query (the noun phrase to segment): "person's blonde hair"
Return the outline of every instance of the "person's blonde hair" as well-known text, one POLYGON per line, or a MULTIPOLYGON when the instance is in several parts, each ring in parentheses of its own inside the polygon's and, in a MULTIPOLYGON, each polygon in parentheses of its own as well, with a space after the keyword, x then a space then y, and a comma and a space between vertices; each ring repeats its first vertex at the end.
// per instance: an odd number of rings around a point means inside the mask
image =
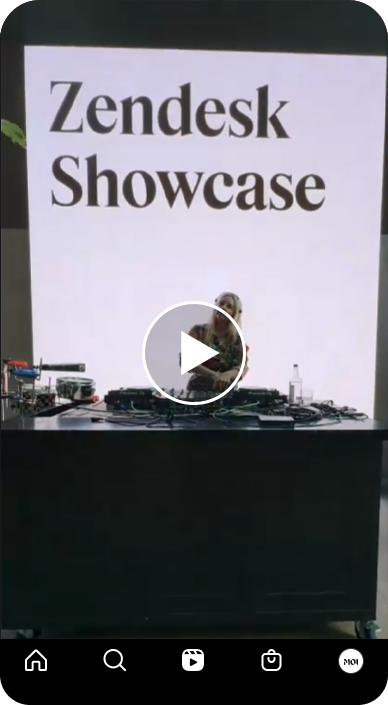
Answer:
MULTIPOLYGON (((228 297, 233 300, 234 309, 232 317, 239 327, 241 328, 242 307, 242 303, 239 297, 235 294, 231 292, 224 292, 218 296, 215 301, 215 305, 218 307, 223 298, 228 297)), ((215 320, 216 310, 213 309, 212 315, 207 327, 205 344, 210 344, 215 333, 215 320)), ((238 337, 238 333, 233 323, 229 321, 227 332, 227 337, 234 341, 238 337)))

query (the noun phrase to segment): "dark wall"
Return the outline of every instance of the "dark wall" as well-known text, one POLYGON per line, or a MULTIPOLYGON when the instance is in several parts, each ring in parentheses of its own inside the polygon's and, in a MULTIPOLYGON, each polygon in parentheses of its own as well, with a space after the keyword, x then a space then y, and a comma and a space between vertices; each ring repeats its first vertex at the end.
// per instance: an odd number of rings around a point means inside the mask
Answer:
MULTIPOLYGON (((378 320, 377 353, 376 360, 376 376, 375 399, 375 419, 388 421, 388 234, 382 235, 380 259, 379 299, 378 320)), ((385 443, 383 453, 383 476, 385 487, 388 488, 388 443, 385 443)))
MULTIPOLYGON (((27 184, 26 151, 14 145, 2 135, 1 140, 1 358, 11 357, 32 361, 33 354, 30 261, 28 223, 27 184)), ((9 120, 25 128, 24 71, 23 45, 19 42, 1 41, 1 118, 9 120)))
POLYGON ((33 354, 32 333, 31 296, 30 267, 29 238, 28 229, 1 229, 1 359, 11 357, 32 362, 33 354))
POLYGON ((382 236, 381 242, 380 263, 379 298, 378 324, 377 347, 376 374, 375 403, 375 415, 378 420, 388 420, 388 234, 382 236))
MULTIPOLYGON (((16 147, 1 134, 1 228, 28 228, 26 151, 16 147)), ((0 42, 1 52, 1 118, 9 120, 25 128, 24 66, 24 49, 21 43, 2 41, 0 42)))

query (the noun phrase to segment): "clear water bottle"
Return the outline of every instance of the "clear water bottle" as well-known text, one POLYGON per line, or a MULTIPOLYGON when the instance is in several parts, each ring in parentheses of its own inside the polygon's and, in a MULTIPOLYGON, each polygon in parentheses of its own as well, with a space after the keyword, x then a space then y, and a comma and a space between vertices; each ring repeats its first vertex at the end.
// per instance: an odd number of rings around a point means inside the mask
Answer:
POLYGON ((289 383, 289 403, 299 403, 302 399, 302 380, 299 373, 299 368, 297 364, 293 364, 293 373, 289 383))

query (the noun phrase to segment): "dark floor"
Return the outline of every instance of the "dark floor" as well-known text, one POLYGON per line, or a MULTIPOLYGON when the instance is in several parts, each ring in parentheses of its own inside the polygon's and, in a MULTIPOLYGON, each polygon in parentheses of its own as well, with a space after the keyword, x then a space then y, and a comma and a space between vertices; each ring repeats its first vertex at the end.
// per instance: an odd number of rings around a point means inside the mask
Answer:
MULTIPOLYGON (((205 634, 182 634, 160 633, 149 638, 181 638, 198 637, 214 639, 224 638, 231 639, 255 639, 259 638, 304 639, 349 639, 356 638, 353 623, 339 623, 320 627, 320 628, 303 625, 297 628, 287 629, 267 629, 250 633, 246 632, 238 633, 213 632, 205 634)), ((381 630, 377 638, 388 639, 388 492, 384 491, 381 502, 380 521, 379 568, 377 615, 377 622, 381 630)), ((138 638, 127 634, 114 634, 99 636, 93 636, 93 638, 138 638)), ((14 638, 16 632, 8 631, 2 631, 1 638, 14 638)), ((82 635, 77 638, 92 638, 87 635, 82 635)), ((73 635, 66 638, 74 638, 73 635)))

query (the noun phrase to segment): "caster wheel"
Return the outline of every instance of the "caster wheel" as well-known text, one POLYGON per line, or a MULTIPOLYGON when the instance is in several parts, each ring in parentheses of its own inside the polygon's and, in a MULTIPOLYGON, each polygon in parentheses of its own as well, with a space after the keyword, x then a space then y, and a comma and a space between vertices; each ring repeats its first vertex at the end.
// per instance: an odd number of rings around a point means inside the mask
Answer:
POLYGON ((356 622, 355 626, 355 630, 357 638, 362 639, 377 639, 377 633, 381 630, 376 623, 372 621, 366 622, 356 622))

